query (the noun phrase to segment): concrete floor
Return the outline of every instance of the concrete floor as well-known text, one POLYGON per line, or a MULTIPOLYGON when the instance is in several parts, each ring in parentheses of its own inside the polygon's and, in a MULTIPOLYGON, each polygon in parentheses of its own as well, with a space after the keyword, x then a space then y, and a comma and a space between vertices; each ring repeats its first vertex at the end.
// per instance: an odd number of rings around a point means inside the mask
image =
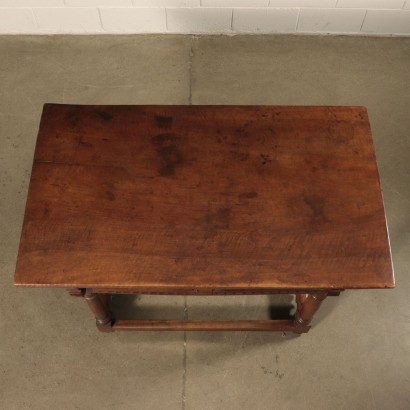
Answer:
MULTIPOLYGON (((183 409, 199 410, 332 409, 410 409, 410 281, 408 275, 410 257, 410 38, 376 38, 271 36, 203 37, 162 35, 157 36, 39 37, 0 37, 0 400, 2 409, 183 409), (90 313, 82 300, 69 297, 64 290, 13 289, 13 276, 37 129, 42 106, 46 102, 113 104, 300 104, 365 105, 369 108, 385 200, 397 281, 396 290, 346 292, 339 297, 326 300, 316 318, 311 333, 299 337, 277 333, 98 333, 90 313)), ((141 316, 182 318, 215 317, 266 317, 269 303, 278 303, 273 297, 193 298, 144 296, 137 300, 141 316)), ((116 309, 135 308, 135 299, 115 300, 116 309)))

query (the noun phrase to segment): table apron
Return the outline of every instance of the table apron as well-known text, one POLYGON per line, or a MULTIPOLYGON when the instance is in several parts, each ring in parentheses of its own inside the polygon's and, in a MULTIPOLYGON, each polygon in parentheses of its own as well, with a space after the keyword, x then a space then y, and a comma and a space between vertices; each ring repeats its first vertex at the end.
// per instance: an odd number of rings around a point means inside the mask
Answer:
MULTIPOLYGON (((290 289, 258 288, 170 288, 141 287, 137 288, 91 288, 93 293, 112 294, 141 294, 164 295, 175 295, 206 296, 219 295, 223 296, 230 295, 258 295, 291 294, 301 294, 321 292, 325 292, 330 296, 338 296, 343 289, 290 289)), ((81 288, 74 290, 69 290, 70 294, 77 292, 82 292, 81 288)))

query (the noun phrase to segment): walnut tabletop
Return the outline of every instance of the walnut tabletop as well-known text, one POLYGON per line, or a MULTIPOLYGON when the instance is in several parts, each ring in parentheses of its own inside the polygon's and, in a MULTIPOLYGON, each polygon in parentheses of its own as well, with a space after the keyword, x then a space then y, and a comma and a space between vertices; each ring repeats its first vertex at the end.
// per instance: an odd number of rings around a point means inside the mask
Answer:
POLYGON ((23 286, 108 289, 114 291, 131 289, 138 293, 261 293, 273 291, 322 290, 357 288, 394 288, 394 281, 385 216, 372 138, 366 109, 362 107, 237 106, 92 106, 46 104, 43 111, 34 160, 15 275, 15 285, 23 286))
POLYGON ((334 296, 346 289, 395 287, 386 223, 374 150, 367 113, 365 107, 231 106, 87 106, 46 104, 44 108, 36 147, 15 275, 16 286, 67 287, 70 295, 84 297, 95 317, 98 329, 105 332, 116 330, 250 330, 307 332, 314 314, 327 296, 334 296), (108 307, 112 293, 141 293, 211 295, 296 293, 296 314, 288 320, 196 321, 120 320, 114 318, 108 307))

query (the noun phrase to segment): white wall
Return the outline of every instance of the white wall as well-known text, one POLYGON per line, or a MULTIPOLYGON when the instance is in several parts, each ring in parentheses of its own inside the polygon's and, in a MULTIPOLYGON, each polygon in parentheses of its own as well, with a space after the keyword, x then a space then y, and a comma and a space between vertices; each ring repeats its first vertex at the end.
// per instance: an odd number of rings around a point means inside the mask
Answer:
POLYGON ((410 0, 0 0, 0 34, 50 34, 71 33, 75 34, 96 33, 284 33, 325 33, 410 35, 410 0))

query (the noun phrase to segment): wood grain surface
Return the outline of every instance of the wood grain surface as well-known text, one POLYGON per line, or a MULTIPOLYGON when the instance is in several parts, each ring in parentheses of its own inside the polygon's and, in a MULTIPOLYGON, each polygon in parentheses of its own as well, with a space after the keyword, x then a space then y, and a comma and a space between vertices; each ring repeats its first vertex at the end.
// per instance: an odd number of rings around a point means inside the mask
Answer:
POLYGON ((47 286, 75 288, 147 289, 168 290, 189 288, 216 292, 220 289, 329 289, 394 287, 394 282, 385 217, 374 150, 367 113, 365 107, 239 106, 83 106, 46 104, 44 108, 37 142, 15 275, 15 284, 19 286, 47 286))

